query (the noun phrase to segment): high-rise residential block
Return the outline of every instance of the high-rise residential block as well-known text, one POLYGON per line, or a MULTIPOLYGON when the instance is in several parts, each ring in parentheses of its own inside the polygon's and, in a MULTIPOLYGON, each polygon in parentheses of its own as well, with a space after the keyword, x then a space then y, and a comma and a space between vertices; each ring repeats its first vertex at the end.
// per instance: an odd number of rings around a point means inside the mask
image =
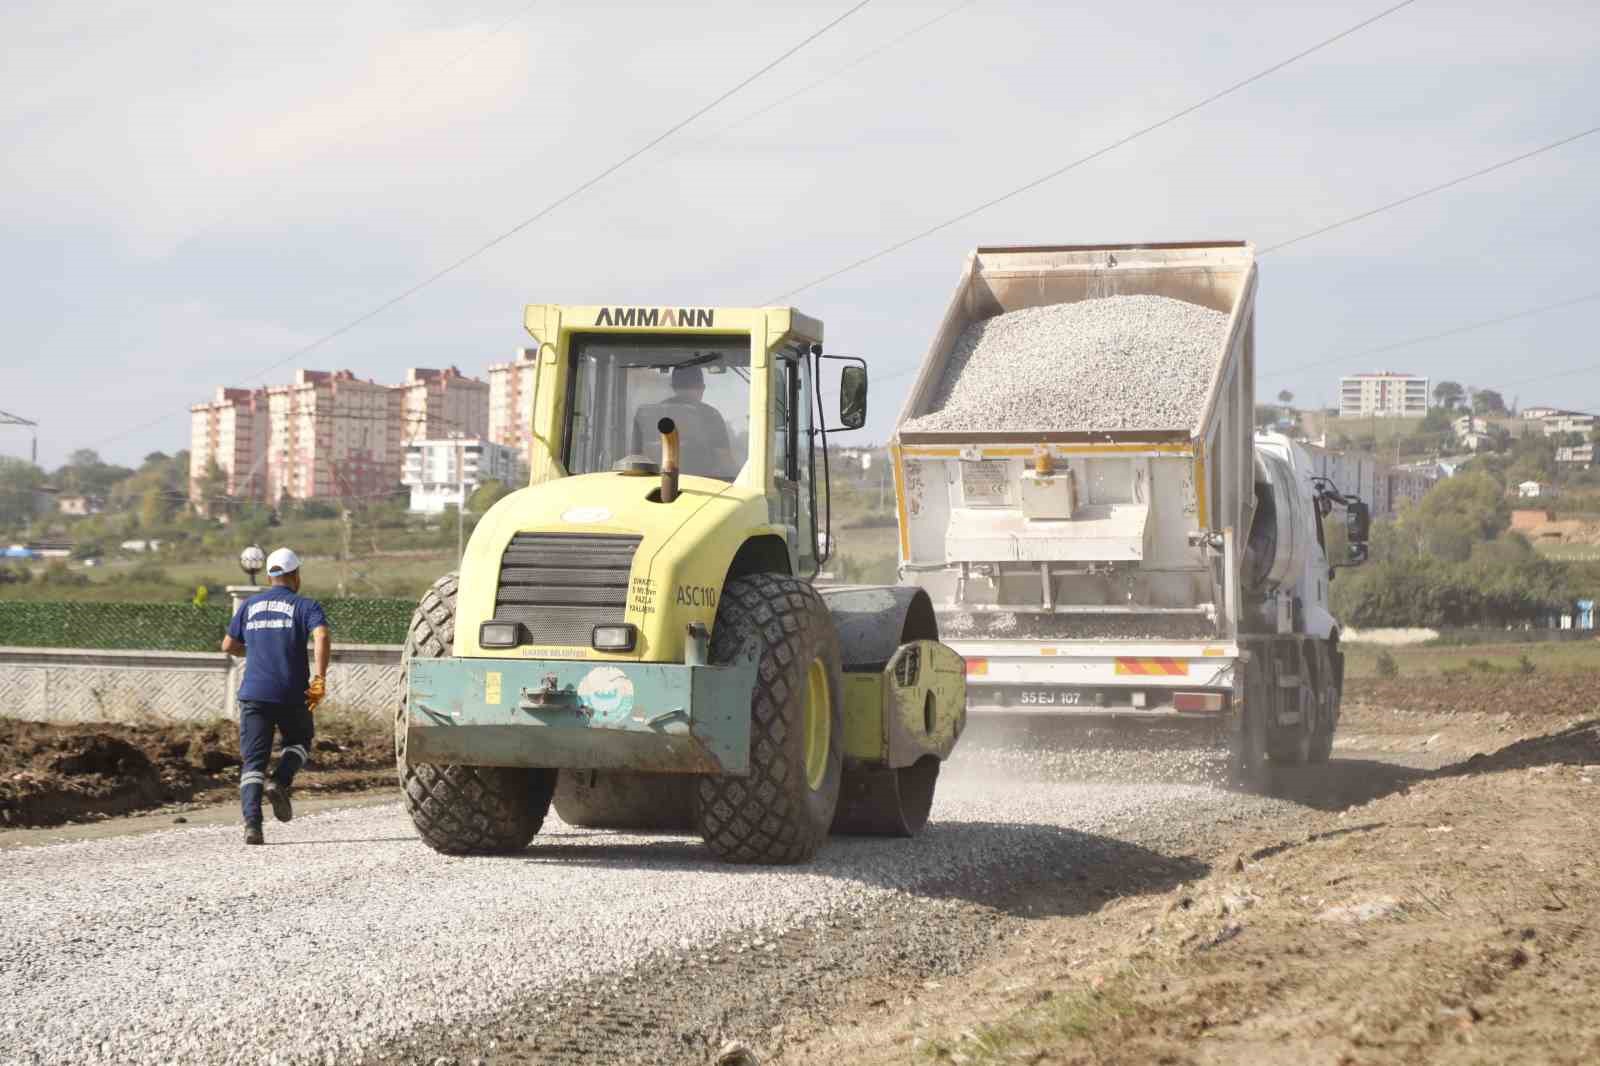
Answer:
POLYGON ((267 388, 270 423, 267 463, 267 499, 273 503, 288 499, 374 499, 396 490, 400 477, 403 451, 400 389, 358 379, 349 371, 298 370, 294 384, 267 388))
POLYGON ((404 442, 461 435, 472 437, 486 437, 489 431, 490 385, 481 380, 462 375, 458 368, 453 366, 446 369, 410 368, 404 383, 396 387, 400 390, 404 442))
POLYGON ((189 493, 192 503, 204 513, 219 501, 205 498, 208 486, 206 479, 213 461, 226 477, 223 494, 234 499, 265 499, 267 478, 268 406, 266 390, 219 387, 212 401, 191 405, 191 428, 189 493))
POLYGON ((1345 376, 1341 378, 1339 413, 1341 418, 1376 417, 1425 417, 1429 403, 1429 378, 1394 372, 1380 372, 1345 376))
POLYGON ((519 349, 511 362, 490 365, 488 369, 489 389, 489 413, 488 436, 492 442, 514 449, 524 470, 531 462, 533 408, 538 366, 535 349, 519 349))

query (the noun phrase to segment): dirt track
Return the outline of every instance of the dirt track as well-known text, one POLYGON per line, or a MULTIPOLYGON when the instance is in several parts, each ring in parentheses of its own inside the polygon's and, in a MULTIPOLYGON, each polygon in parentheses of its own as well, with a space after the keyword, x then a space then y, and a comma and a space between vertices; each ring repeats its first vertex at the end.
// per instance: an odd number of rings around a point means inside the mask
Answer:
MULTIPOLYGON (((237 728, 232 722, 138 726, 121 724, 53 725, 0 718, 0 827, 38 827, 99 820, 112 816, 163 808, 177 812, 229 800, 236 793, 240 761, 237 728)), ((319 719, 312 764, 298 784, 308 794, 352 792, 394 785, 393 758, 389 738, 369 724, 325 716, 319 719)))

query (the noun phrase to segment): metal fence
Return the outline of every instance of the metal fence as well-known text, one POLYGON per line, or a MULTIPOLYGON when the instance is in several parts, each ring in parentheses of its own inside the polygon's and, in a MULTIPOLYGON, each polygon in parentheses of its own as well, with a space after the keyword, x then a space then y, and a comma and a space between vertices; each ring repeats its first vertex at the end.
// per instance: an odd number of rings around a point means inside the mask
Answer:
MULTIPOLYGON (((0 646, 74 648, 103 650, 216 651, 225 632, 232 612, 227 602, 202 606, 162 603, 64 602, 0 601, 0 646)), ((411 600, 348 598, 322 600, 336 642, 347 644, 403 644, 415 604, 411 600)))

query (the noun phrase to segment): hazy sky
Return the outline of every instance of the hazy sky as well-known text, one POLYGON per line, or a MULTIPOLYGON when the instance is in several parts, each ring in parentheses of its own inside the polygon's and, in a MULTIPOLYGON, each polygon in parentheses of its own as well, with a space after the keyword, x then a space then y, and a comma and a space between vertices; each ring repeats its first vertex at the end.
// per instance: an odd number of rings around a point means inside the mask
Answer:
MULTIPOLYGON (((520 221, 721 93, 850 6, 850 1, 661 3, 394 0, 79 4, 4 4, 0 74, 0 257, 7 325, 0 408, 41 421, 40 460, 51 467, 77 446, 126 462, 187 446, 187 409, 217 385, 286 382, 293 368, 264 369, 520 221)), ((728 126, 949 8, 955 0, 877 0, 653 152, 453 275, 295 364, 397 381, 407 366, 452 364, 476 375, 523 343, 522 306, 530 301, 724 305, 758 303, 1124 136, 1387 7, 1389 0, 1094 4, 977 0, 925 31, 747 124, 728 126)), ((968 249, 979 244, 1247 238, 1264 246, 1600 123, 1600 9, 1590 0, 1420 2, 1302 62, 1036 190, 792 300, 826 323, 830 349, 868 357, 877 381, 866 440, 887 436, 908 379, 936 325, 968 249)), ((1509 389, 1523 401, 1600 408, 1600 299, 1375 358, 1341 355, 1600 290, 1600 134, 1482 179, 1262 259, 1258 317, 1259 391, 1332 403, 1339 372, 1390 367, 1489 387, 1580 366, 1591 370, 1509 389)), ((0 427, 0 454, 26 455, 27 433, 0 427)))

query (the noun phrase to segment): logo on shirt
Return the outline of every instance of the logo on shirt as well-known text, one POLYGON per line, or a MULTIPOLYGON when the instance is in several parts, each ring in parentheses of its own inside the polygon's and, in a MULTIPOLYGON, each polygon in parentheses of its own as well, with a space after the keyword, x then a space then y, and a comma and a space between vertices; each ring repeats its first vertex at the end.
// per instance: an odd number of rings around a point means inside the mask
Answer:
POLYGON ((712 309, 680 308, 640 308, 608 307, 601 309, 596 320, 597 325, 709 328, 713 326, 714 313, 712 309))
POLYGON ((249 605, 246 611, 247 617, 245 631, 292 628, 294 624, 294 604, 281 600, 265 600, 249 605))

